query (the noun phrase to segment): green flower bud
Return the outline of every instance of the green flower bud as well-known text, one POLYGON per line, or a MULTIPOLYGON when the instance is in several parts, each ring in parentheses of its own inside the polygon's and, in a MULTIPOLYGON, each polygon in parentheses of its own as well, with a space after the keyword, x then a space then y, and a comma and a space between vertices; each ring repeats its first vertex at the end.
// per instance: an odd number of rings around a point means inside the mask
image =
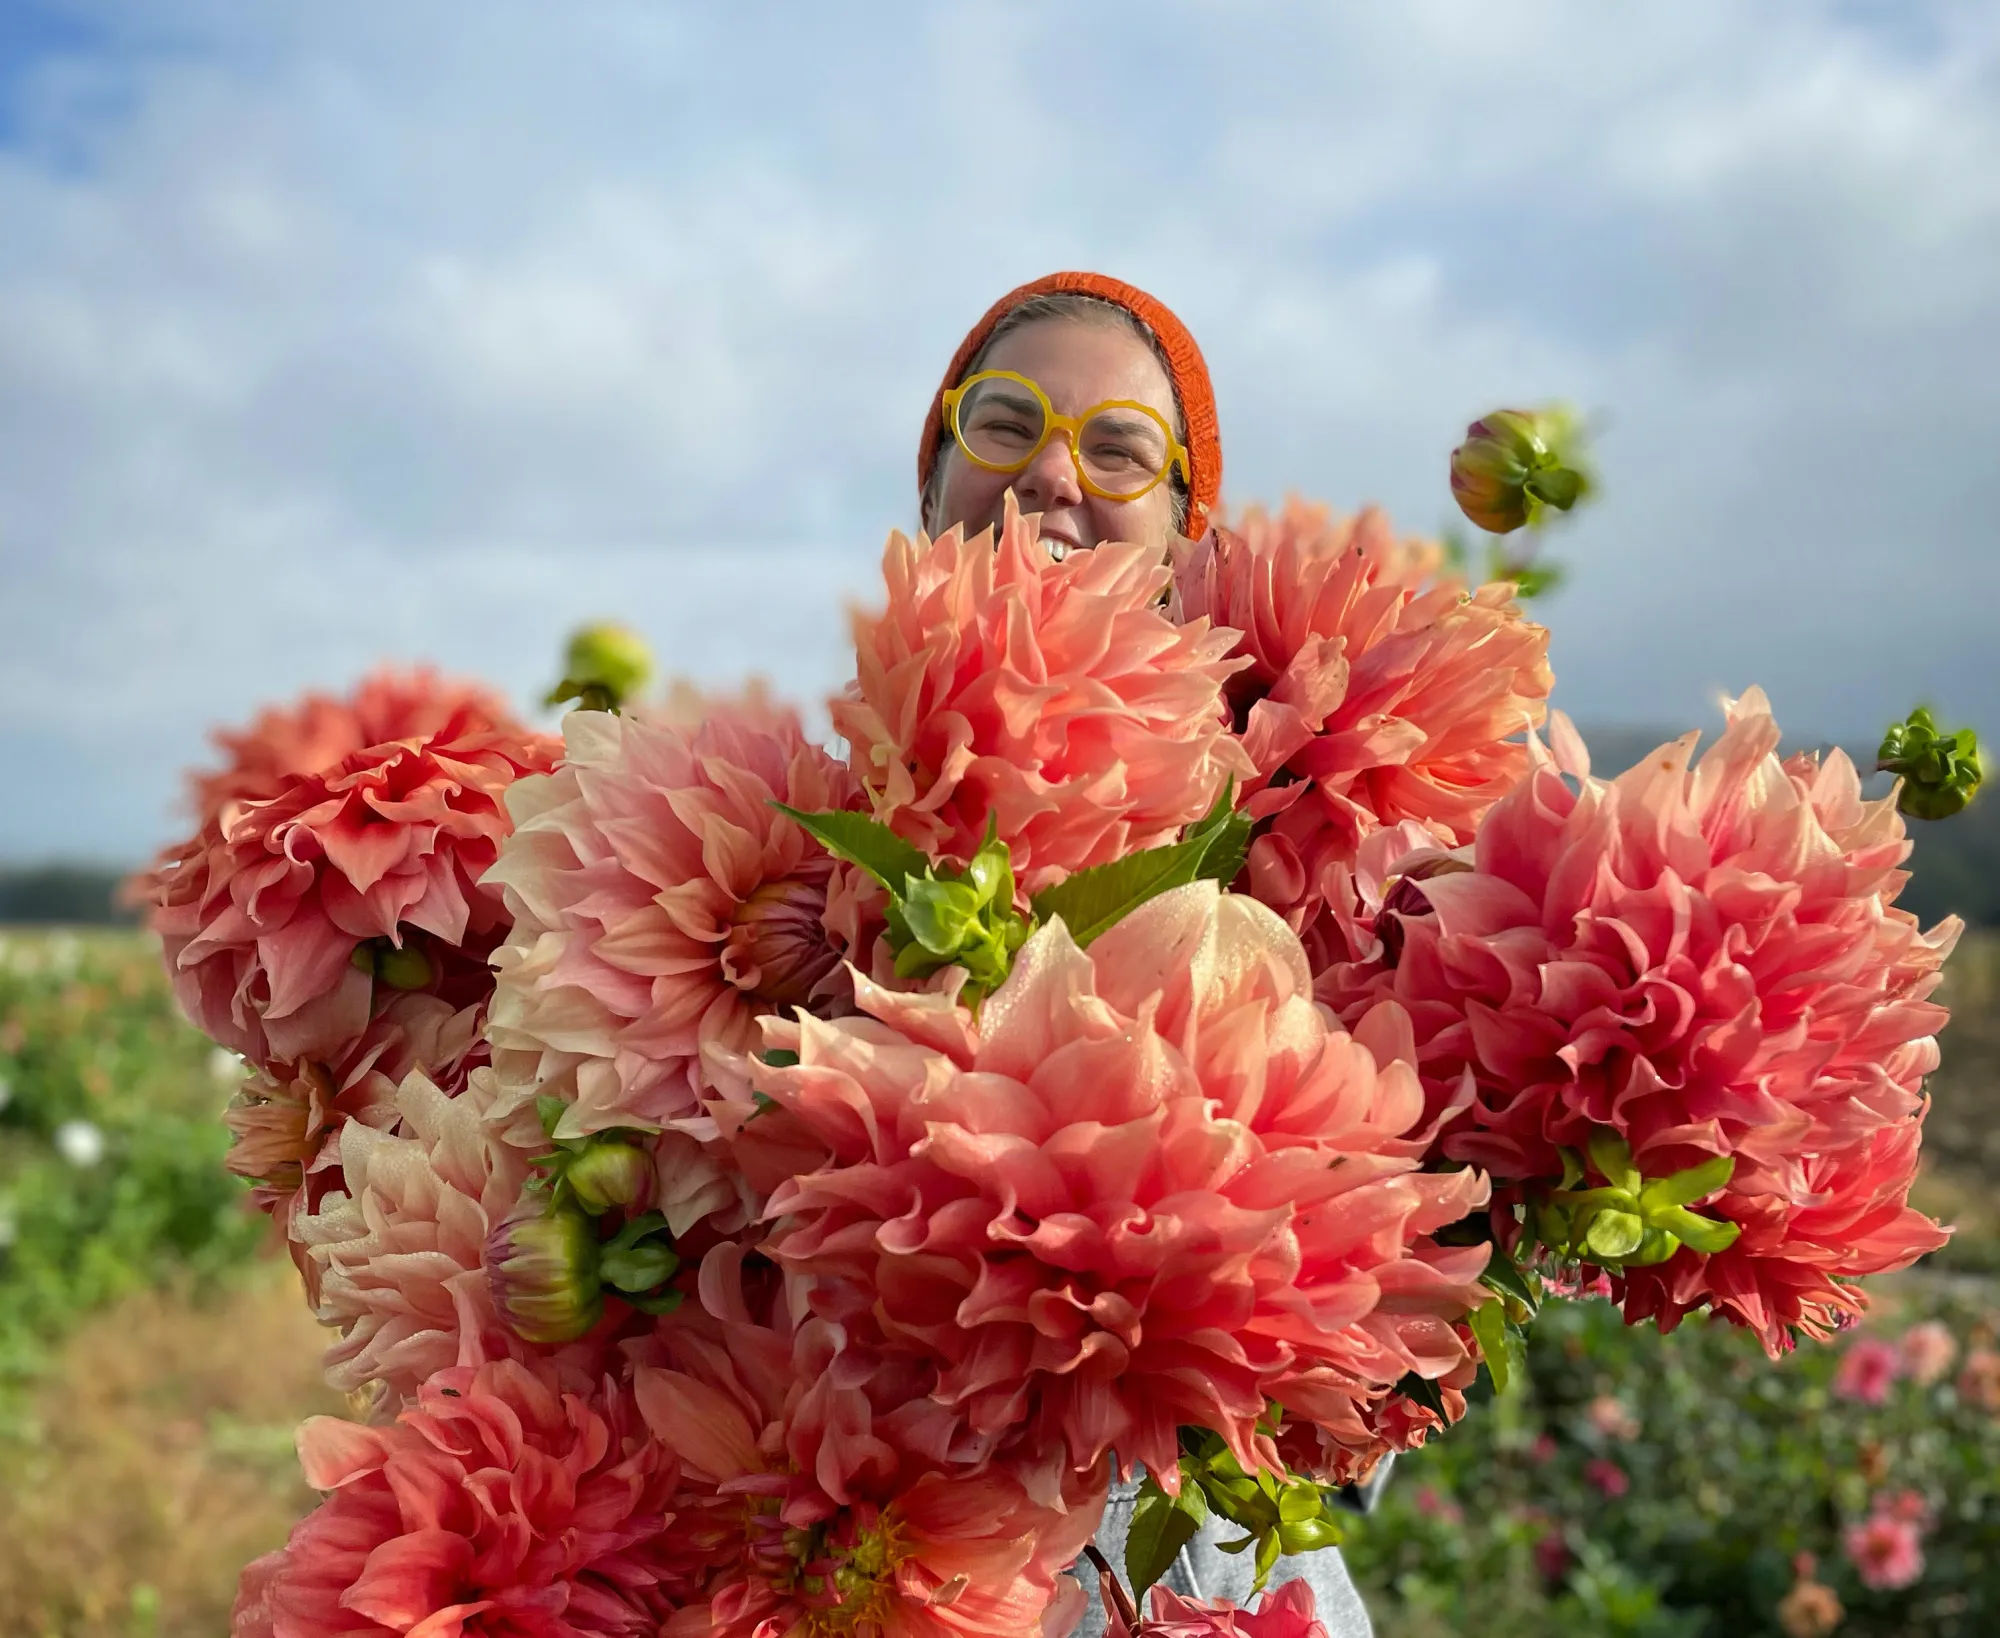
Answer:
POLYGON ((567 648, 563 680, 548 694, 545 703, 552 706, 576 699, 583 709, 615 710, 647 683, 653 671, 652 655, 644 639, 628 627, 614 623, 600 623, 585 627, 574 634, 567 648))
POLYGON ((593 1215, 633 1204, 647 1197, 654 1181, 651 1161, 644 1149, 632 1143, 616 1139, 596 1139, 563 1165, 562 1172, 582 1210, 593 1215))
POLYGON ((496 1308, 507 1325, 526 1341, 547 1346, 582 1337, 596 1325, 604 1312, 598 1241, 591 1220, 580 1211, 566 1207, 544 1212, 538 1203, 523 1207, 498 1226, 486 1243, 485 1262, 496 1308))
POLYGON ((1909 816, 1932 821, 1955 815, 1970 803, 1983 780, 1983 763, 1972 728, 1946 733, 1940 731, 1930 710, 1919 706, 1902 722, 1890 726, 1878 752, 1877 769, 1897 774, 1902 781, 1898 797, 1899 810, 1909 816))
POLYGON ((350 957, 350 964, 391 988, 401 991, 415 991, 427 988, 435 979, 435 969, 424 951, 413 945, 397 947, 385 939, 373 939, 357 944, 350 957))
POLYGON ((1574 414, 1561 406, 1536 411, 1502 410, 1487 415, 1469 426, 1466 439, 1452 454, 1450 466, 1452 492, 1464 515, 1479 528, 1503 535, 1539 522, 1545 507, 1567 512, 1590 492, 1592 484, 1581 457, 1580 434, 1574 414))

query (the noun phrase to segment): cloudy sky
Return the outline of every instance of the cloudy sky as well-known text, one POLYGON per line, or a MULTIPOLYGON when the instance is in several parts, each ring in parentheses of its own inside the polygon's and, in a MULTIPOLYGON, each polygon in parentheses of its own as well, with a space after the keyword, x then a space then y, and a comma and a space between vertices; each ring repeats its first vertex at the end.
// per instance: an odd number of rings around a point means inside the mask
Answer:
POLYGON ((1718 693, 1762 681, 1791 729, 1854 738, 1924 696, 2000 735, 2000 538, 2000 10, 1989 3, 1442 3, 754 4, 0 0, 0 858, 141 856, 171 827, 178 769, 203 755, 205 728, 308 685, 344 685, 379 658, 427 658, 533 696, 573 622, 610 613, 642 625, 672 668, 718 684, 758 671, 810 702, 844 674, 842 600, 869 593, 885 531, 911 522, 914 448, 934 379, 967 323, 1002 289, 1060 265, 1094 266, 1150 287, 1185 317, 1212 362, 1226 436, 1226 499, 1378 500, 1414 531, 1446 522, 1445 455, 1471 415, 1504 402, 1568 397, 1601 416, 1606 498, 1553 545, 1575 579, 1548 604, 1561 702, 1583 721, 1710 725, 1718 693))

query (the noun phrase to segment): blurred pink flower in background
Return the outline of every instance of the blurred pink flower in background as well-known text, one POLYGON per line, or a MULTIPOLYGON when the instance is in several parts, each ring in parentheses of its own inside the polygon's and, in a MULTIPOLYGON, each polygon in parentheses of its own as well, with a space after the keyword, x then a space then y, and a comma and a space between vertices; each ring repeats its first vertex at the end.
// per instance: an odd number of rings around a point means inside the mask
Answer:
POLYGON ((1981 1347, 1968 1351, 1957 1382, 1957 1391, 1962 1400, 1991 1412, 2000 1413, 2000 1351, 1981 1347))
POLYGON ((1538 1465, 1544 1465, 1555 1459, 1559 1451, 1557 1443, 1553 1437, 1545 1431, 1538 1434, 1529 1448, 1528 1453, 1529 1459, 1538 1465))
POLYGON ((1567 1575, 1573 1556, 1560 1528, 1552 1527, 1533 1544, 1532 1553, 1538 1571, 1549 1582, 1559 1582, 1567 1575))
POLYGON ((1844 1551, 1865 1585, 1874 1590, 1897 1590, 1914 1584, 1924 1573, 1924 1561, 1918 1528, 1910 1522, 1878 1512, 1847 1528, 1843 1537, 1844 1551))
POLYGON ((1815 1579, 1816 1561, 1811 1553, 1800 1553, 1794 1558, 1795 1584, 1780 1601, 1776 1611, 1779 1625, 1788 1638, 1830 1638, 1845 1618, 1844 1608, 1834 1590, 1815 1579))
POLYGON ((1605 1438, 1627 1443, 1639 1437, 1642 1430, 1638 1419, 1623 1401, 1612 1395, 1599 1395, 1590 1402, 1585 1411, 1586 1420, 1593 1429, 1605 1438))
POLYGON ((1927 1530, 1933 1521, 1933 1511, 1928 1501, 1920 1492, 1906 1488, 1877 1497, 1872 1511, 1914 1526, 1920 1530, 1927 1530))
POLYGON ((1424 1485, 1419 1487, 1414 1496, 1414 1504, 1418 1514, 1438 1519, 1449 1524, 1463 1523, 1464 1516, 1462 1508, 1431 1485, 1424 1485))
POLYGON ((1616 1463, 1605 1458, 1593 1458, 1584 1465, 1584 1479, 1608 1499, 1617 1499, 1627 1494, 1630 1488, 1630 1479, 1624 1470, 1616 1463))
POLYGON ((1859 1337, 1849 1344, 1832 1380, 1832 1391, 1840 1398, 1870 1405, 1884 1404, 1892 1387, 1902 1374, 1903 1357, 1895 1345, 1875 1337, 1859 1337))
POLYGON ((1957 1343, 1948 1327, 1941 1321, 1931 1320, 1918 1323, 1905 1332, 1899 1343, 1903 1374, 1921 1386, 1928 1386, 1942 1379, 1948 1372, 1957 1355, 1957 1343))

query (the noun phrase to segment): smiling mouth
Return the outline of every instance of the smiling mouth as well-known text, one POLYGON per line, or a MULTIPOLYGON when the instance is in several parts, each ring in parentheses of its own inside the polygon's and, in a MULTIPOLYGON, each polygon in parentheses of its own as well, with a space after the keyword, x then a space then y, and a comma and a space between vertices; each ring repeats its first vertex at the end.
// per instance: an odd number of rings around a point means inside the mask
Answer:
POLYGON ((1061 561, 1071 552, 1082 549, 1079 543, 1065 535, 1045 532, 1039 538, 1054 560, 1061 561))

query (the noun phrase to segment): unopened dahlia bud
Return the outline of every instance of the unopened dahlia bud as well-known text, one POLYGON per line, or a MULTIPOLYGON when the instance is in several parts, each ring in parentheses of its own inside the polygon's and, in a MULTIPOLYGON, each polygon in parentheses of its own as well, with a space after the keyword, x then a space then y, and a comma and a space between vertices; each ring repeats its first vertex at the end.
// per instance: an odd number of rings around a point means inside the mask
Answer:
POLYGON ((627 1207, 645 1198, 651 1191, 653 1180, 652 1162, 644 1149, 625 1140, 593 1140, 565 1166, 563 1174, 583 1211, 595 1215, 617 1207, 627 1207))
POLYGON ((425 989, 435 980, 435 969, 424 951, 412 945, 397 947, 385 939, 372 939, 357 945, 350 958, 351 965, 371 975, 389 988, 405 992, 425 989))
POLYGON ((1450 466, 1453 496, 1469 521, 1492 534, 1505 534, 1538 522, 1546 506, 1567 512, 1590 491, 1591 482, 1582 462, 1580 433, 1573 413, 1558 406, 1535 411, 1504 410, 1490 413, 1470 426, 1465 440, 1452 454, 1450 466))
POLYGON ((603 1313, 598 1240, 590 1218, 574 1208, 560 1207, 545 1212, 539 1202, 523 1206, 501 1224, 488 1240, 484 1257, 496 1308, 507 1325, 527 1342, 549 1345, 573 1341, 591 1330, 603 1313))
POLYGON ((597 623, 578 630, 569 641, 563 679, 544 701, 551 706, 575 699, 583 709, 615 711, 649 681, 653 667, 652 655, 644 639, 628 627, 614 623, 597 623))
POLYGON ((1971 802, 1983 780, 1983 764, 1973 729, 1965 728, 1948 734, 1939 729, 1930 710, 1919 706, 1902 722, 1891 725, 1878 752, 1877 769, 1897 774, 1902 780, 1898 802, 1899 810, 1910 817, 1932 820, 1954 816, 1971 802))

